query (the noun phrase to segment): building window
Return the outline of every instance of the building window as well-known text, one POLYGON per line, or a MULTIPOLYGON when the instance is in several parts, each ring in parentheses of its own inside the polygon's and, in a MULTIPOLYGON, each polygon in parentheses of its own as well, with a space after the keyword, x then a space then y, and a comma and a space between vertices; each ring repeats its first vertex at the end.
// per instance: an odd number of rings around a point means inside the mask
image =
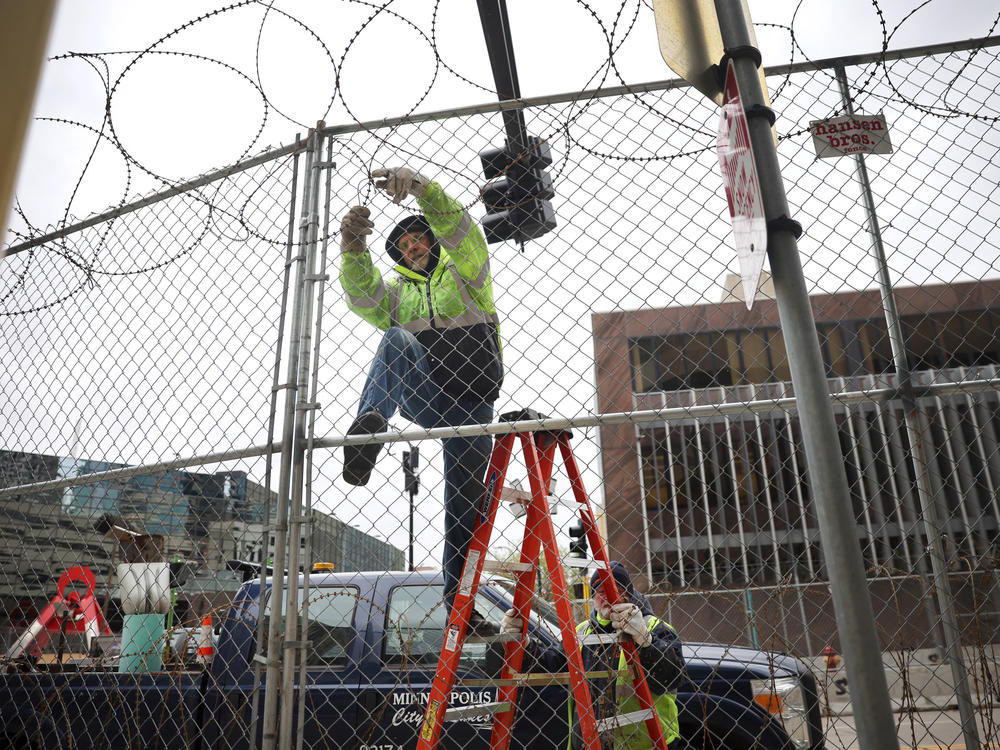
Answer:
POLYGON ((967 367, 1000 363, 1000 347, 995 326, 996 321, 990 310, 978 310, 928 315, 904 316, 901 320, 911 370, 924 370, 967 367))
POLYGON ((722 334, 705 334, 675 335, 660 337, 645 337, 634 340, 630 343, 634 392, 670 391, 734 385, 732 361, 737 355, 737 347, 722 334))
POLYGON ((880 374, 895 371, 891 348, 886 327, 885 321, 880 319, 864 321, 858 325, 858 336, 861 346, 861 355, 864 366, 863 371, 872 374, 880 374))
MULTIPOLYGON (((782 331, 774 326, 703 333, 640 337, 629 342, 634 392, 676 391, 714 387, 791 381, 791 376, 782 331)), ((997 333, 1000 317, 988 310, 901 317, 903 335, 911 370, 930 370, 1000 364, 1000 338, 997 333)), ((895 361, 885 321, 880 317, 865 320, 818 324, 817 331, 827 376, 831 378, 895 372, 895 361)))

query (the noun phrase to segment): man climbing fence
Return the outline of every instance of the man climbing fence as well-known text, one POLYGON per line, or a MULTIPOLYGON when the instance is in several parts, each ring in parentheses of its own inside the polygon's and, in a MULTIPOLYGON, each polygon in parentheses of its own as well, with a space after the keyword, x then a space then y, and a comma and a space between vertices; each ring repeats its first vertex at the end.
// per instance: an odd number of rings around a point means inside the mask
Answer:
MULTIPOLYGON (((375 227, 368 206, 354 206, 342 217, 340 278, 350 310, 384 332, 363 388, 357 415, 347 435, 385 432, 389 420, 398 410, 405 418, 425 428, 491 423, 503 376, 498 316, 495 309, 487 244, 480 228, 458 201, 449 196, 439 184, 406 167, 373 170, 376 185, 398 203, 413 195, 422 212, 404 219, 389 233, 385 249, 395 265, 396 277, 386 281, 371 259, 366 240, 375 227)), ((446 596, 450 607, 476 517, 491 448, 489 435, 444 438, 445 520, 443 564, 446 596)), ((381 447, 379 442, 345 447, 343 477, 350 485, 367 485, 381 447)))

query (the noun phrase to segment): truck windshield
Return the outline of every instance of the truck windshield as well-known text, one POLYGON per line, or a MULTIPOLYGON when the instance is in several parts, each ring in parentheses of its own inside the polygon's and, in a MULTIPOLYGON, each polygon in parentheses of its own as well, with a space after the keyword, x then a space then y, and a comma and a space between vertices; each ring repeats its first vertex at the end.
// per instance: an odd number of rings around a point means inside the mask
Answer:
MULTIPOLYGON (((311 647, 307 652, 307 667, 340 667, 347 663, 349 646, 353 637, 354 611, 358 602, 359 590, 353 586, 324 586, 311 588, 309 593, 308 624, 304 639, 310 641, 311 647)), ((269 595, 264 614, 266 634, 271 613, 271 600, 269 595)), ((299 589, 298 612, 304 614, 303 590, 299 589)))

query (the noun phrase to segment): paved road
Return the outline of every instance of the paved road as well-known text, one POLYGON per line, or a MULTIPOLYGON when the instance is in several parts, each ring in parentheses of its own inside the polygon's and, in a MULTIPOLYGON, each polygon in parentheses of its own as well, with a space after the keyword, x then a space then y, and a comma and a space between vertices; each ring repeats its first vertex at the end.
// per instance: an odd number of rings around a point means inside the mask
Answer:
MULTIPOLYGON (((962 733, 958 710, 922 711, 895 715, 901 750, 968 750, 962 733)), ((860 748, 856 734, 853 714, 824 718, 827 750, 870 750, 867 748, 860 748)), ((1000 709, 978 711, 979 738, 983 748, 1000 748, 1000 709)))

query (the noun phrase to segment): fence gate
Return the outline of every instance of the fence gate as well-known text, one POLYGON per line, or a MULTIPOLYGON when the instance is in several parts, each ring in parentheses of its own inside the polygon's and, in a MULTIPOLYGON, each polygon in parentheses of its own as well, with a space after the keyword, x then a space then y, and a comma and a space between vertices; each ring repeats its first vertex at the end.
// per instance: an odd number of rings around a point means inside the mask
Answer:
MULTIPOLYGON (((395 413, 368 484, 354 487, 342 479, 344 444, 384 332, 370 323, 396 263, 384 249, 395 224, 420 208, 414 197, 395 204, 370 176, 379 167, 408 166, 438 184, 477 225, 486 213, 480 152, 503 144, 505 105, 486 104, 370 122, 310 123, 289 143, 186 181, 166 181, 124 160, 142 187, 105 212, 43 230, 25 210, 14 216, 0 270, 1 353, 7 397, 0 406, 0 621, 6 678, 18 683, 30 737, 64 737, 83 715, 96 745, 183 747, 200 737, 205 748, 409 747, 415 742, 447 624, 440 569, 444 549, 446 452, 504 428, 427 426, 395 413), (349 298, 339 221, 356 204, 371 208, 372 283, 349 298), (106 622, 44 618, 46 639, 22 638, 54 598, 67 607, 91 595, 106 622), (256 599, 270 572, 314 570, 324 575, 290 575, 287 586, 256 599), (211 651, 230 666, 203 669, 211 651)), ((739 282, 716 153, 719 109, 679 81, 555 94, 518 103, 528 131, 550 146, 556 228, 525 243, 490 243, 488 274, 471 286, 477 295, 490 282, 498 317, 505 376, 494 413, 533 407, 574 432, 574 450, 612 557, 623 562, 651 608, 689 644, 719 643, 727 660, 756 649, 799 658, 815 679, 817 709, 809 714, 810 687, 773 675, 756 687, 785 691, 773 717, 800 746, 855 747, 856 721, 833 606, 785 347, 768 268, 750 310, 739 282)), ((879 637, 901 747, 995 745, 1000 597, 996 567, 1000 512, 1000 358, 999 37, 767 69, 782 170, 794 216, 806 226, 800 248, 851 492, 851 508, 865 566, 879 637), (810 125, 876 115, 885 119, 892 152, 857 155, 852 131, 810 125)), ((504 502, 493 539, 496 557, 513 559, 521 539, 519 504, 504 502)), ((569 549, 575 515, 567 476, 557 470, 550 498, 561 542, 569 549)), ((490 721, 475 719, 445 730, 446 743, 471 748, 488 744, 490 721)), ((514 729, 535 737, 568 732, 561 707, 558 720, 514 729)), ((463 651, 470 674, 485 671, 488 647, 463 651)), ((512 468, 502 497, 515 500, 528 482, 512 468)), ((475 607, 498 626, 505 609, 487 597, 475 607)), ((454 702, 484 702, 481 687, 465 687, 454 702)))

